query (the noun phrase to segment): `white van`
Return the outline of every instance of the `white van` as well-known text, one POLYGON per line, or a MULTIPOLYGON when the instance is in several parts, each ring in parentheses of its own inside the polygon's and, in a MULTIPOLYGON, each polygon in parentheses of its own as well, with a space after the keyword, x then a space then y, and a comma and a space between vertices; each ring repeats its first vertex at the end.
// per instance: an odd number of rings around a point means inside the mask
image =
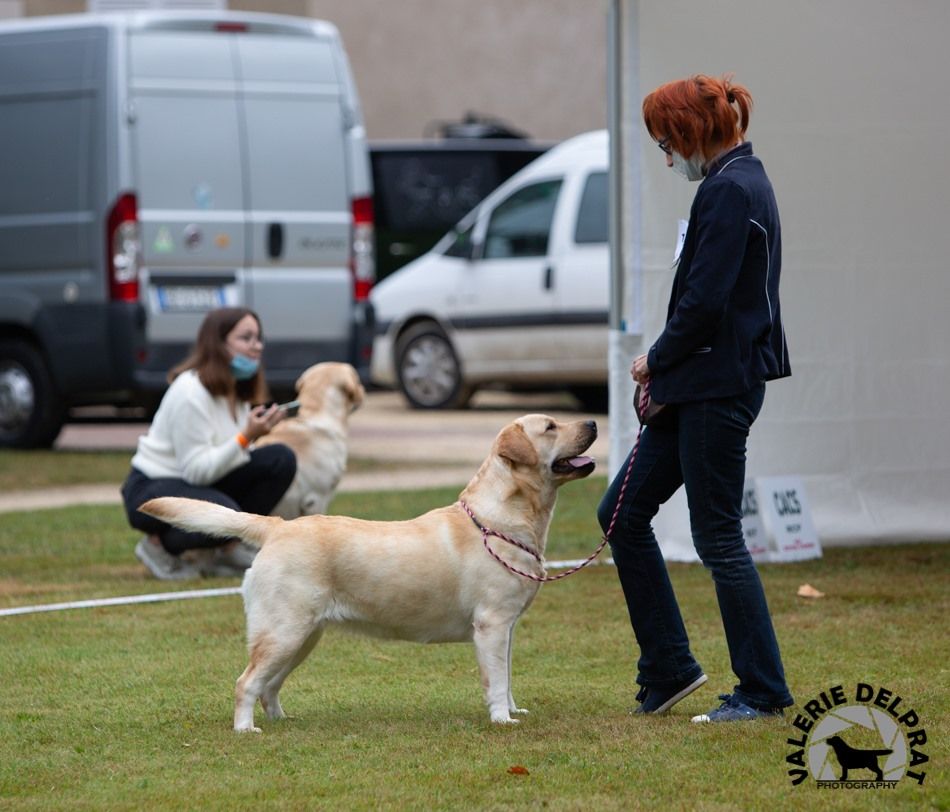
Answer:
POLYGON ((72 404, 130 404, 160 395, 168 368, 183 358, 207 310, 224 305, 247 305, 261 316, 266 337, 265 360, 272 389, 287 390, 304 367, 321 360, 348 361, 368 373, 373 327, 367 296, 373 280, 371 174, 359 101, 338 31, 329 23, 287 16, 210 11, 45 17, 0 24, 0 445, 25 446, 51 444, 72 404))
POLYGON ((606 403, 609 276, 608 235, 608 142, 605 130, 574 137, 551 149, 500 186, 429 252, 382 281, 370 294, 378 323, 370 376, 376 384, 400 388, 411 405, 417 408, 462 407, 476 388, 488 384, 570 388, 588 407, 602 408, 606 403))

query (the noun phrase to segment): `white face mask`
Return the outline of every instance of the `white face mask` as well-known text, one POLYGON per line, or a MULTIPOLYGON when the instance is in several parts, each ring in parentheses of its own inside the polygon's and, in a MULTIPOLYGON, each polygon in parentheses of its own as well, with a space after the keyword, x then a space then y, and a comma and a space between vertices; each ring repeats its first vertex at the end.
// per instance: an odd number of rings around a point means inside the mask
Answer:
POLYGON ((699 181, 704 177, 703 168, 703 159, 701 155, 698 151, 692 155, 688 160, 677 152, 673 150, 672 155, 672 169, 689 181, 699 181))

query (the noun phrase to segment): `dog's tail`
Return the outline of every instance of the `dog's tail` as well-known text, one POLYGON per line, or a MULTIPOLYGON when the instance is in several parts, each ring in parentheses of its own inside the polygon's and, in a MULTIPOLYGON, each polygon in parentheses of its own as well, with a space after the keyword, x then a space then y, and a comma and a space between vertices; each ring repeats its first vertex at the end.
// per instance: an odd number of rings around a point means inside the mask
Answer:
POLYGON ((140 511, 181 529, 221 538, 232 538, 237 537, 261 547, 269 532, 275 525, 284 522, 281 518, 243 513, 211 502, 179 497, 160 497, 148 501, 139 507, 140 511))

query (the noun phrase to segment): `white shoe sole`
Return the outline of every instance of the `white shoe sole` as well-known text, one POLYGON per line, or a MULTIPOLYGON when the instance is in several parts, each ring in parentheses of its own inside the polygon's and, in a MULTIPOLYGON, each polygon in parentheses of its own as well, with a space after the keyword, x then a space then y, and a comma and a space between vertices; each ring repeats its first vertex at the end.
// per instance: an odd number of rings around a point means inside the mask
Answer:
POLYGON ((666 712, 676 704, 708 681, 707 675, 703 674, 695 680, 670 698, 655 710, 650 712, 652 714, 658 714, 666 712))

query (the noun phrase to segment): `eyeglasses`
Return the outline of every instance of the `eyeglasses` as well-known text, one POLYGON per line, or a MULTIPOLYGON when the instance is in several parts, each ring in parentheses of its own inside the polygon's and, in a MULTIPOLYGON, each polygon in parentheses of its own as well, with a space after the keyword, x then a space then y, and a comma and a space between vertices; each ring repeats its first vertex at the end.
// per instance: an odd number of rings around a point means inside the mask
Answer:
POLYGON ((244 333, 232 337, 234 341, 246 344, 255 344, 257 343, 264 344, 263 336, 252 333, 244 333))
POLYGON ((672 154, 672 149, 670 145, 671 136, 667 136, 667 137, 657 142, 657 146, 668 156, 672 154))

